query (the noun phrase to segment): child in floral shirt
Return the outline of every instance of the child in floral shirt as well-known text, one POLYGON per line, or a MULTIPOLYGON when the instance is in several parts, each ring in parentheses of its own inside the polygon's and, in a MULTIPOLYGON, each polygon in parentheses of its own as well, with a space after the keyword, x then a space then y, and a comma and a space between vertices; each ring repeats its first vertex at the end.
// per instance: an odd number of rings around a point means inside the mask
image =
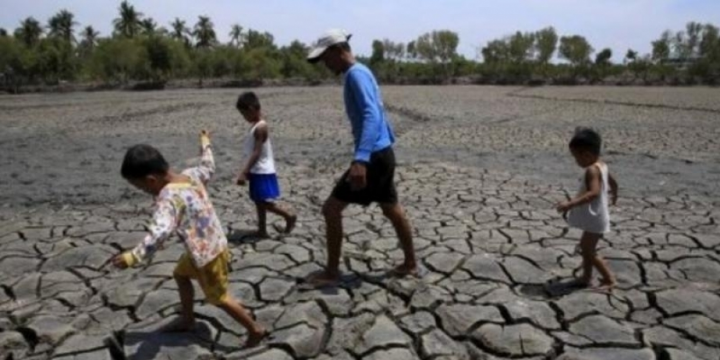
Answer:
POLYGON ((187 251, 179 260, 173 275, 178 285, 182 308, 182 316, 167 327, 168 331, 190 331, 195 325, 193 306, 193 289, 191 278, 198 281, 208 301, 224 310, 247 329, 249 334, 246 347, 254 347, 267 335, 267 331, 254 321, 245 309, 228 292, 228 267, 230 259, 226 236, 207 193, 205 185, 213 175, 215 167, 209 136, 206 131, 201 131, 201 166, 187 169, 179 173, 173 172, 159 151, 148 145, 135 145, 127 151, 121 169, 122 176, 135 187, 156 197, 156 207, 148 234, 137 247, 116 257, 113 262, 119 268, 131 267, 152 255, 174 232, 183 240, 187 251))

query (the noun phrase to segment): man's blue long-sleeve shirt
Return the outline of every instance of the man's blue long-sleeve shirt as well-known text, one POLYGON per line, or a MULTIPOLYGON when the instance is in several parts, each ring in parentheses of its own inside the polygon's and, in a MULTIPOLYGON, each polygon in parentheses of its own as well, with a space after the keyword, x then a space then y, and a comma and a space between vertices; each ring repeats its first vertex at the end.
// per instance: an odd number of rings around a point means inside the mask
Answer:
POLYGON ((395 140, 392 128, 386 118, 378 84, 373 74, 366 66, 356 62, 345 72, 344 100, 347 114, 350 120, 355 144, 354 161, 369 162, 371 154, 391 146, 395 140))

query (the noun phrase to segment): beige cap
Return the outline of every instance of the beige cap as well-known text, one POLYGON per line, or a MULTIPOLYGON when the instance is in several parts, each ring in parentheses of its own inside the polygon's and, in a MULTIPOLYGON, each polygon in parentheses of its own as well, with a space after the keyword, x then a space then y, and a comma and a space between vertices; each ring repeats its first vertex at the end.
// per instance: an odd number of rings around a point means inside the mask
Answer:
POLYGON ((353 36, 344 30, 340 29, 332 29, 327 31, 316 41, 308 55, 306 59, 310 62, 317 62, 324 52, 330 47, 337 44, 347 42, 353 36))

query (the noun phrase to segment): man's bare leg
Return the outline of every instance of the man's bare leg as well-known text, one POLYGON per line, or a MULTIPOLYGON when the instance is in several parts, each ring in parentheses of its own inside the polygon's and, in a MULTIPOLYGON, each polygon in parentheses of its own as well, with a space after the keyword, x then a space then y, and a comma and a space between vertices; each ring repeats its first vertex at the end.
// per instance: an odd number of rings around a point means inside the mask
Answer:
POLYGON ((403 208, 398 202, 393 204, 382 204, 380 205, 384 215, 390 220, 395 230, 403 251, 405 259, 403 264, 396 267, 393 271, 396 274, 400 276, 410 275, 417 276, 418 274, 418 268, 413 244, 411 227, 403 208))
POLYGON ((347 206, 347 204, 331 196, 325 201, 322 211, 326 224, 327 265, 325 270, 314 274, 307 278, 307 282, 314 286, 330 286, 334 285, 338 282, 340 275, 339 268, 342 245, 343 232, 342 219, 342 213, 347 206))

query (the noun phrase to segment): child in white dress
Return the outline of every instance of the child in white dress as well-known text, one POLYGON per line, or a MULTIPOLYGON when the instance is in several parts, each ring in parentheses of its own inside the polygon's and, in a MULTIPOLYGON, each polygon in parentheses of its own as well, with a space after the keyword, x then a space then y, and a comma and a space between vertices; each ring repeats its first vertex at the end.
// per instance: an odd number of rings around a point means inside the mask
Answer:
POLYGON ((583 259, 582 264, 583 272, 580 278, 576 279, 572 285, 576 287, 589 287, 592 282, 592 276, 593 266, 602 274, 599 288, 611 289, 617 283, 603 259, 596 252, 598 241, 610 230, 609 205, 611 201, 614 206, 617 200, 618 184, 610 174, 607 165, 600 158, 600 153, 602 142, 600 135, 592 129, 580 128, 576 132, 569 144, 570 151, 579 166, 585 169, 584 175, 580 182, 580 189, 575 198, 557 205, 557 210, 562 213, 567 213, 568 224, 583 231, 580 241, 580 246, 583 259))

